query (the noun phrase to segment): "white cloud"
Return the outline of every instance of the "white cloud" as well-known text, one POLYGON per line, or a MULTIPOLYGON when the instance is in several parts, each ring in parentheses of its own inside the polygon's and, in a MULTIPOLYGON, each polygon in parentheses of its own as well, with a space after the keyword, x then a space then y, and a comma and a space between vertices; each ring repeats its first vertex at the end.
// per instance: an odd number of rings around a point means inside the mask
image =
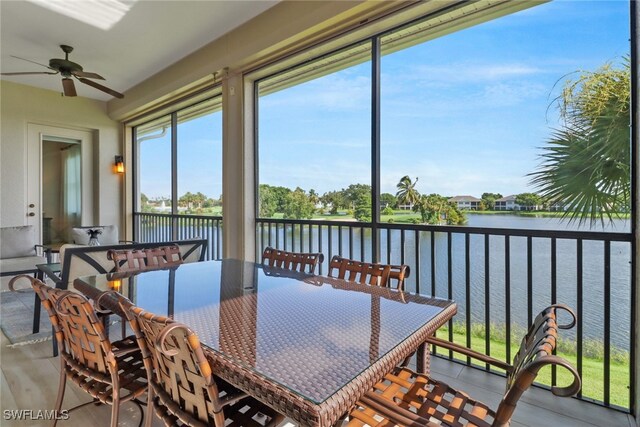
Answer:
POLYGON ((350 75, 350 73, 343 72, 333 74, 266 96, 260 100, 260 108, 275 108, 282 106, 289 108, 322 108, 336 111, 369 109, 371 104, 371 79, 367 76, 350 75))
POLYGON ((478 64, 461 62, 440 66, 421 65, 413 68, 412 75, 421 76, 417 78, 429 84, 438 83, 445 83, 452 84, 457 83, 472 84, 482 82, 503 80, 517 77, 530 76, 546 72, 543 69, 523 64, 514 63, 494 64, 478 64))

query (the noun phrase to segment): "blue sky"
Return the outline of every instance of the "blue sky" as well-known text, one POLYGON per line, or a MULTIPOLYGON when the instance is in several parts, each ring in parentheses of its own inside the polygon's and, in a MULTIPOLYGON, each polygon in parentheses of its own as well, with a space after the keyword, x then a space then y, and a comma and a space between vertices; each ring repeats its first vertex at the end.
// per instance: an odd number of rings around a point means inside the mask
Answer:
MULTIPOLYGON (((420 177, 418 188, 421 192, 448 195, 469 194, 479 196, 486 191, 512 194, 531 191, 526 174, 533 171, 538 163, 539 150, 557 122, 557 110, 547 108, 562 86, 553 87, 560 78, 575 70, 594 70, 608 61, 615 61, 629 52, 628 5, 626 1, 574 1, 549 3, 384 56, 382 60, 381 163, 381 191, 395 193, 395 185, 402 176, 420 177)), ((370 64, 366 63, 265 97, 260 100, 260 183, 313 189, 320 193, 345 187, 352 183, 370 183, 370 64)))
MULTIPOLYGON (((629 6, 626 0, 604 1, 557 1, 545 4, 387 55, 382 57, 381 166, 382 191, 396 193, 395 185, 404 174, 419 178, 418 191, 452 196, 466 194, 478 196, 487 191, 505 195, 531 191, 526 175, 537 168, 541 147, 557 122, 557 110, 549 106, 561 87, 555 83, 575 70, 595 70, 607 61, 617 62, 629 52, 629 6)), ((370 183, 370 62, 365 63, 259 98, 260 183, 316 190, 319 194, 346 187, 352 183, 370 183)), ((179 194, 198 191, 217 198, 221 193, 221 113, 186 123, 180 126, 179 194)), ((168 141, 150 140, 143 144, 141 171, 142 191, 151 197, 169 195, 168 141)))

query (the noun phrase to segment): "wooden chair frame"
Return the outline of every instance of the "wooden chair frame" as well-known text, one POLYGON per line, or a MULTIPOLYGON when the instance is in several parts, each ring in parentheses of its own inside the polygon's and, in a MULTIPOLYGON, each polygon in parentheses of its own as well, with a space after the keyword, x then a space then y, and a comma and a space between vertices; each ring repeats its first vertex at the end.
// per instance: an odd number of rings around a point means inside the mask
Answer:
MULTIPOLYGON (((116 298, 135 332, 137 342, 141 350, 149 384, 147 403, 147 414, 156 413, 168 427, 182 425, 202 427, 213 425, 217 427, 223 427, 228 416, 233 420, 232 425, 253 426, 263 426, 252 418, 258 413, 265 415, 265 426, 276 426, 284 417, 216 377, 196 335, 190 328, 169 318, 146 312, 115 291, 108 291, 103 296, 116 298)), ((146 427, 151 427, 152 417, 147 415, 146 427)))
POLYGON ((581 388, 581 379, 576 369, 564 359, 553 354, 557 341, 558 329, 571 329, 576 323, 575 313, 567 306, 560 304, 554 304, 541 312, 536 318, 523 339, 512 365, 462 346, 434 337, 430 338, 427 343, 463 354, 506 371, 507 375, 507 386, 505 394, 495 412, 484 404, 471 398, 463 392, 456 390, 441 382, 403 367, 398 368, 379 383, 362 398, 351 413, 348 426, 359 427, 372 422, 384 422, 385 426, 399 425, 426 426, 441 426, 443 421, 447 425, 474 425, 480 427, 509 427, 516 406, 521 396, 533 383, 540 369, 545 366, 553 365, 565 368, 573 375, 573 383, 564 387, 553 386, 550 391, 558 397, 569 397, 579 392, 581 388), (557 323, 557 313, 561 310, 571 314, 573 320, 568 324, 564 325, 557 323))
MULTIPOLYGON (((148 391, 140 351, 135 341, 128 339, 116 342, 110 342, 91 302, 78 293, 49 287, 38 279, 22 274, 12 279, 10 285, 13 290, 16 280, 27 278, 49 315, 57 341, 58 350, 60 357, 60 378, 54 413, 60 413, 64 397, 67 379, 71 380, 80 388, 91 396, 93 400, 70 409, 69 411, 94 403, 100 403, 112 405, 110 426, 117 427, 120 405, 128 401, 134 402, 141 410, 140 427, 144 419, 144 412, 137 398, 148 391), (129 392, 124 395, 120 394, 123 389, 129 392)), ((52 426, 57 426, 57 417, 53 421, 52 426)))

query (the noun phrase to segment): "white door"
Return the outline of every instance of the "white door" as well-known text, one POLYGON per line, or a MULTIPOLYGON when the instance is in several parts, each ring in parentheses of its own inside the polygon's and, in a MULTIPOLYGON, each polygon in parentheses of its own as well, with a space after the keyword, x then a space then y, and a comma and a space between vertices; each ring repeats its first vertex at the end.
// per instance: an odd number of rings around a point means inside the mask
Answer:
POLYGON ((28 133, 26 178, 27 182, 27 202, 25 207, 26 224, 34 226, 37 241, 42 244, 43 192, 43 141, 49 140, 58 141, 79 141, 81 148, 81 165, 82 193, 81 202, 82 206, 81 215, 82 221, 93 221, 93 168, 92 164, 93 152, 93 132, 86 130, 81 130, 28 123, 28 133))

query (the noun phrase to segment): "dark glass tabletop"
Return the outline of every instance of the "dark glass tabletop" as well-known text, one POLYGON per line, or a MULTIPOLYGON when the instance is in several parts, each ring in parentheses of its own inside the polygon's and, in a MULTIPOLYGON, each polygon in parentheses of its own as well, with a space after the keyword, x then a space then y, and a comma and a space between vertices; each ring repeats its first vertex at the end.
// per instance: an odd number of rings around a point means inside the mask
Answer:
POLYGON ((149 271, 115 281, 113 276, 103 275, 79 278, 74 286, 88 295, 87 288, 102 291, 115 288, 147 311, 169 316, 191 327, 199 336, 202 343, 214 352, 255 373, 288 389, 307 400, 318 404, 329 398, 373 364, 445 311, 455 313, 455 302, 405 293, 390 289, 350 283, 340 280, 291 272, 236 260, 225 260, 184 264, 176 269, 149 271))

